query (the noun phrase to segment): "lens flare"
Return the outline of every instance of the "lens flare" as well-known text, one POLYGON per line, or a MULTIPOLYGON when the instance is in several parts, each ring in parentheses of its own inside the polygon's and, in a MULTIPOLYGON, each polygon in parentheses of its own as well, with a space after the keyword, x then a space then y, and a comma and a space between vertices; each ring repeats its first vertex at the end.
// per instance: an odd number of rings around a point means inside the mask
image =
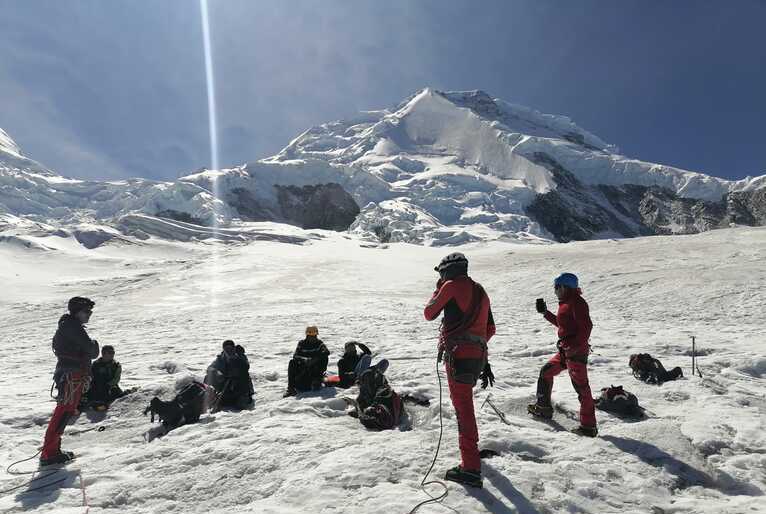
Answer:
POLYGON ((220 209, 219 192, 219 177, 218 132, 216 110, 215 87, 210 26, 208 4, 208 0, 200 0, 200 10, 204 50, 204 54, 208 107, 208 121, 211 159, 210 168, 213 172, 209 173, 213 198, 212 206, 213 212, 213 220, 212 224, 213 234, 212 271, 210 275, 211 284, 210 288, 211 316, 217 319, 218 289, 219 285, 218 280, 218 241, 220 209))

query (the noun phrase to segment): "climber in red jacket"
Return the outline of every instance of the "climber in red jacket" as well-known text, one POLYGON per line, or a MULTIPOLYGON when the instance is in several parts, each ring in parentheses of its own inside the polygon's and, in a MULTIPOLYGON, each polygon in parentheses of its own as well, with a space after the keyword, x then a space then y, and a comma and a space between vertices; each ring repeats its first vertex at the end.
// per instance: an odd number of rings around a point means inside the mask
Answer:
POLYGON ((447 471, 445 479, 476 487, 482 487, 481 466, 478 447, 478 431, 475 418, 473 400, 473 389, 478 379, 482 378, 482 388, 495 382, 488 360, 487 342, 496 333, 488 295, 480 285, 467 276, 468 261, 462 253, 452 253, 444 258, 435 269, 440 275, 436 289, 424 310, 424 317, 430 321, 444 313, 440 330, 439 359, 444 358, 451 399, 457 415, 462 464, 447 471))
POLYGON ((598 433, 596 424, 595 409, 587 373, 587 361, 590 348, 588 342, 593 327, 589 314, 588 304, 581 295, 577 277, 570 273, 562 273, 554 282, 555 292, 560 302, 556 316, 547 310, 544 300, 537 299, 537 309, 549 322, 558 327, 558 352, 541 369, 537 386, 537 402, 528 406, 529 413, 548 420, 552 418, 551 392, 555 376, 567 369, 580 402, 580 426, 572 431, 580 435, 595 437, 598 433))

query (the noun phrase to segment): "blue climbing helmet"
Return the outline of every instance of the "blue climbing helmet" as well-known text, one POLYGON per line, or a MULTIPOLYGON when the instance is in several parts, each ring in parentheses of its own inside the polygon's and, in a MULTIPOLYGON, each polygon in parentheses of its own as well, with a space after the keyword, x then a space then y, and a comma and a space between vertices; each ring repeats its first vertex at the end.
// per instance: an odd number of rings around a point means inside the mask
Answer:
POLYGON ((577 276, 571 273, 563 273, 554 280, 554 286, 564 286, 573 289, 579 288, 577 276))

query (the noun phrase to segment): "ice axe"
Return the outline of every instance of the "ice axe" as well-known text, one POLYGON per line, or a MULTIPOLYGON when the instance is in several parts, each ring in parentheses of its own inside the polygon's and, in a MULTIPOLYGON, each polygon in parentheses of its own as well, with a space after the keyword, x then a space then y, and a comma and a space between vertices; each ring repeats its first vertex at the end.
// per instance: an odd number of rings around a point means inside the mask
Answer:
POLYGON ((218 412, 220 403, 222 399, 223 394, 225 393, 228 388, 231 381, 230 377, 225 383, 224 387, 222 388, 220 392, 216 392, 216 396, 212 404, 210 410, 212 414, 218 412))
POLYGON ((482 404, 481 408, 483 408, 485 404, 489 404, 493 411, 498 415, 502 422, 508 425, 512 425, 506 418, 504 413, 497 408, 491 400, 492 393, 490 393, 482 404))

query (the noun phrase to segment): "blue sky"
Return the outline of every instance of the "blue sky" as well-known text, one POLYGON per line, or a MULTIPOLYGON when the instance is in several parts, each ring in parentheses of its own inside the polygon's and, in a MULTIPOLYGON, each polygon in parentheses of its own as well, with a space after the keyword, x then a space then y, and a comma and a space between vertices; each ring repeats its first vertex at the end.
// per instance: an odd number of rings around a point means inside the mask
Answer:
MULTIPOLYGON (((483 89, 491 95, 551 113, 564 114, 630 156, 729 178, 766 173, 765 131, 766 109, 766 2, 757 0, 709 1, 471 1, 209 0, 217 87, 221 165, 232 165, 271 155, 309 126, 347 117, 360 110, 390 107, 426 85, 442 90, 483 89)), ((0 18, 0 124, 28 155, 65 175, 100 178, 135 176, 173 178, 210 164, 202 35, 197 0, 69 0, 5 0, 0 18)))

